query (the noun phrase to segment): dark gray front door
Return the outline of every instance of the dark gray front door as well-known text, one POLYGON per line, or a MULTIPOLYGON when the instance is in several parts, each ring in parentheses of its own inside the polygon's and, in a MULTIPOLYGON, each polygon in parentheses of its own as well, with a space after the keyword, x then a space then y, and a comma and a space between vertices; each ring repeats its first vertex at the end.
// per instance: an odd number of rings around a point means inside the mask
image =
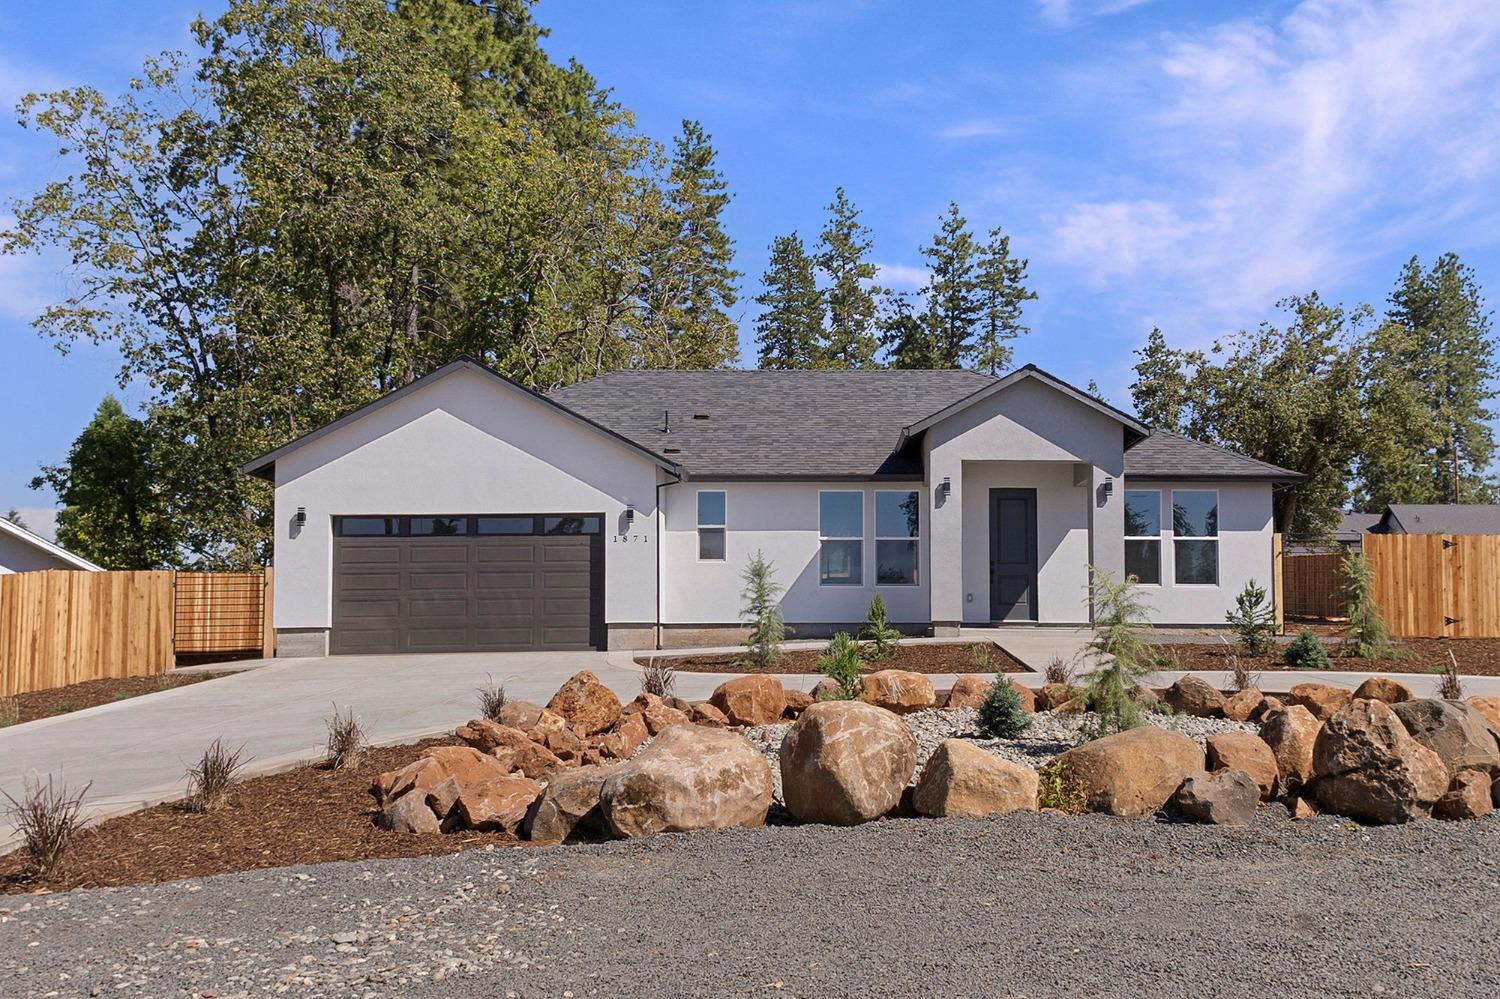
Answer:
POLYGON ((1036 490, 1013 488, 990 490, 990 596, 992 621, 1037 621, 1037 555, 1036 490))
POLYGON ((336 537, 331 651, 335 654, 413 652, 571 650, 595 647, 602 603, 602 573, 594 535, 486 537, 336 537))

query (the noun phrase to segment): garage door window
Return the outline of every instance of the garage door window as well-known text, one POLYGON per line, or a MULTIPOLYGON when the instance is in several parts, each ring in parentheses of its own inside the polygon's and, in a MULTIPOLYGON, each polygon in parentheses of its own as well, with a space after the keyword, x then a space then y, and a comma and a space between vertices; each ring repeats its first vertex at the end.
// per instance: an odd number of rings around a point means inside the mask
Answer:
POLYGON ((600 517, 546 517, 544 521, 544 533, 548 535, 573 535, 598 534, 600 530, 600 517))
POLYGON ((477 534, 482 535, 494 536, 509 535, 530 535, 535 533, 535 517, 477 517, 477 534))
POLYGON ((395 536, 399 534, 399 518, 365 517, 350 517, 339 520, 339 535, 349 537, 368 537, 395 536))
POLYGON ((447 516, 445 517, 414 517, 410 519, 412 536, 462 536, 468 534, 468 517, 447 516))

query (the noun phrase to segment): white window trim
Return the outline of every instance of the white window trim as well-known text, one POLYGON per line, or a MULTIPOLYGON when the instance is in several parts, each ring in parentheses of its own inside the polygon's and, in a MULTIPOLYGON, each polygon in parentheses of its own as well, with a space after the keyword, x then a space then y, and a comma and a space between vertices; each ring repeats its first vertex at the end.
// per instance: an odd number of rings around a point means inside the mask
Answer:
POLYGON ((709 564, 725 564, 728 560, 727 528, 728 514, 728 504, 727 489, 700 489, 695 491, 695 554, 697 562, 709 564), (701 508, 698 497, 704 493, 720 493, 724 499, 724 523, 716 525, 706 525, 700 522, 701 508), (701 536, 703 529, 718 530, 724 533, 724 557, 715 559, 702 557, 701 536))
MULTIPOLYGON (((1182 536, 1181 541, 1211 541, 1215 543, 1216 559, 1216 580, 1212 583, 1179 582, 1176 575, 1175 545, 1179 539, 1175 531, 1175 514, 1164 523, 1164 533, 1170 525, 1170 538, 1173 548, 1173 557, 1171 561, 1173 586, 1185 588, 1218 589, 1222 587, 1223 570, 1222 561, 1221 529, 1218 524, 1221 516, 1219 509, 1221 497, 1218 488, 1173 487, 1170 492, 1174 497, 1177 492, 1197 492, 1213 494, 1216 526, 1216 534, 1212 536, 1182 536)), ((1175 501, 1171 506, 1175 512, 1175 501)))
POLYGON ((1166 576, 1163 563, 1166 544, 1164 538, 1166 527, 1163 517, 1163 489, 1131 488, 1127 486, 1123 491, 1127 493, 1155 493, 1157 498, 1157 509, 1158 531, 1157 535, 1125 535, 1124 541, 1158 541, 1158 562, 1157 571, 1158 581, 1154 583, 1137 582, 1139 586, 1161 587, 1166 584, 1166 576))
POLYGON ((847 589, 862 588, 867 585, 864 579, 864 571, 867 553, 865 548, 866 536, 866 489, 819 489, 817 493, 817 510, 819 545, 818 561, 819 577, 818 586, 825 587, 847 589), (821 520, 821 498, 826 493, 853 494, 858 496, 860 501, 860 517, 861 533, 856 536, 824 535, 821 520), (822 564, 822 551, 824 541, 858 541, 860 545, 860 581, 856 583, 832 583, 823 581, 822 564))
POLYGON ((875 518, 873 529, 874 538, 875 564, 871 567, 875 570, 874 585, 881 588, 910 588, 919 587, 922 581, 921 564, 921 556, 923 540, 922 528, 921 489, 876 489, 874 493, 873 513, 875 518), (879 498, 883 493, 901 496, 915 496, 917 500, 917 536, 882 536, 879 532, 878 518, 879 498), (878 546, 881 541, 915 542, 917 555, 913 580, 908 583, 897 583, 881 582, 878 573, 878 546))

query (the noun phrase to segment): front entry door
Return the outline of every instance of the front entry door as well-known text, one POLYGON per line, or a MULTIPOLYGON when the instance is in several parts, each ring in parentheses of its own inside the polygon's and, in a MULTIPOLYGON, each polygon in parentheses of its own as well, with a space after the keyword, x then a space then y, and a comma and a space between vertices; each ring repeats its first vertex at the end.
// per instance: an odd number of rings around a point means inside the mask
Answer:
POLYGON ((1036 489, 1005 488, 990 490, 990 620, 997 621, 1037 621, 1037 552, 1036 489))

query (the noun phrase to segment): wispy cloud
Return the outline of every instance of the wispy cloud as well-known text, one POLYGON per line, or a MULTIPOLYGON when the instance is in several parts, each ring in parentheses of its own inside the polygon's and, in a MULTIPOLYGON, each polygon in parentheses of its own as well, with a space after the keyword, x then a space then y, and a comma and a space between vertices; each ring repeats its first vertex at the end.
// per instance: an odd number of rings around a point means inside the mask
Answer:
POLYGON ((1104 16, 1117 14, 1152 1, 1150 0, 1081 0, 1037 0, 1039 12, 1043 19, 1055 25, 1062 26, 1070 25, 1082 16, 1104 16))
POLYGON ((941 129, 937 133, 938 137, 949 140, 965 140, 997 137, 1009 134, 1013 130, 1005 123, 993 118, 980 118, 959 122, 941 129))
POLYGON ((877 263, 878 272, 876 280, 882 285, 900 291, 914 291, 925 287, 929 279, 929 272, 922 267, 893 263, 877 263))

